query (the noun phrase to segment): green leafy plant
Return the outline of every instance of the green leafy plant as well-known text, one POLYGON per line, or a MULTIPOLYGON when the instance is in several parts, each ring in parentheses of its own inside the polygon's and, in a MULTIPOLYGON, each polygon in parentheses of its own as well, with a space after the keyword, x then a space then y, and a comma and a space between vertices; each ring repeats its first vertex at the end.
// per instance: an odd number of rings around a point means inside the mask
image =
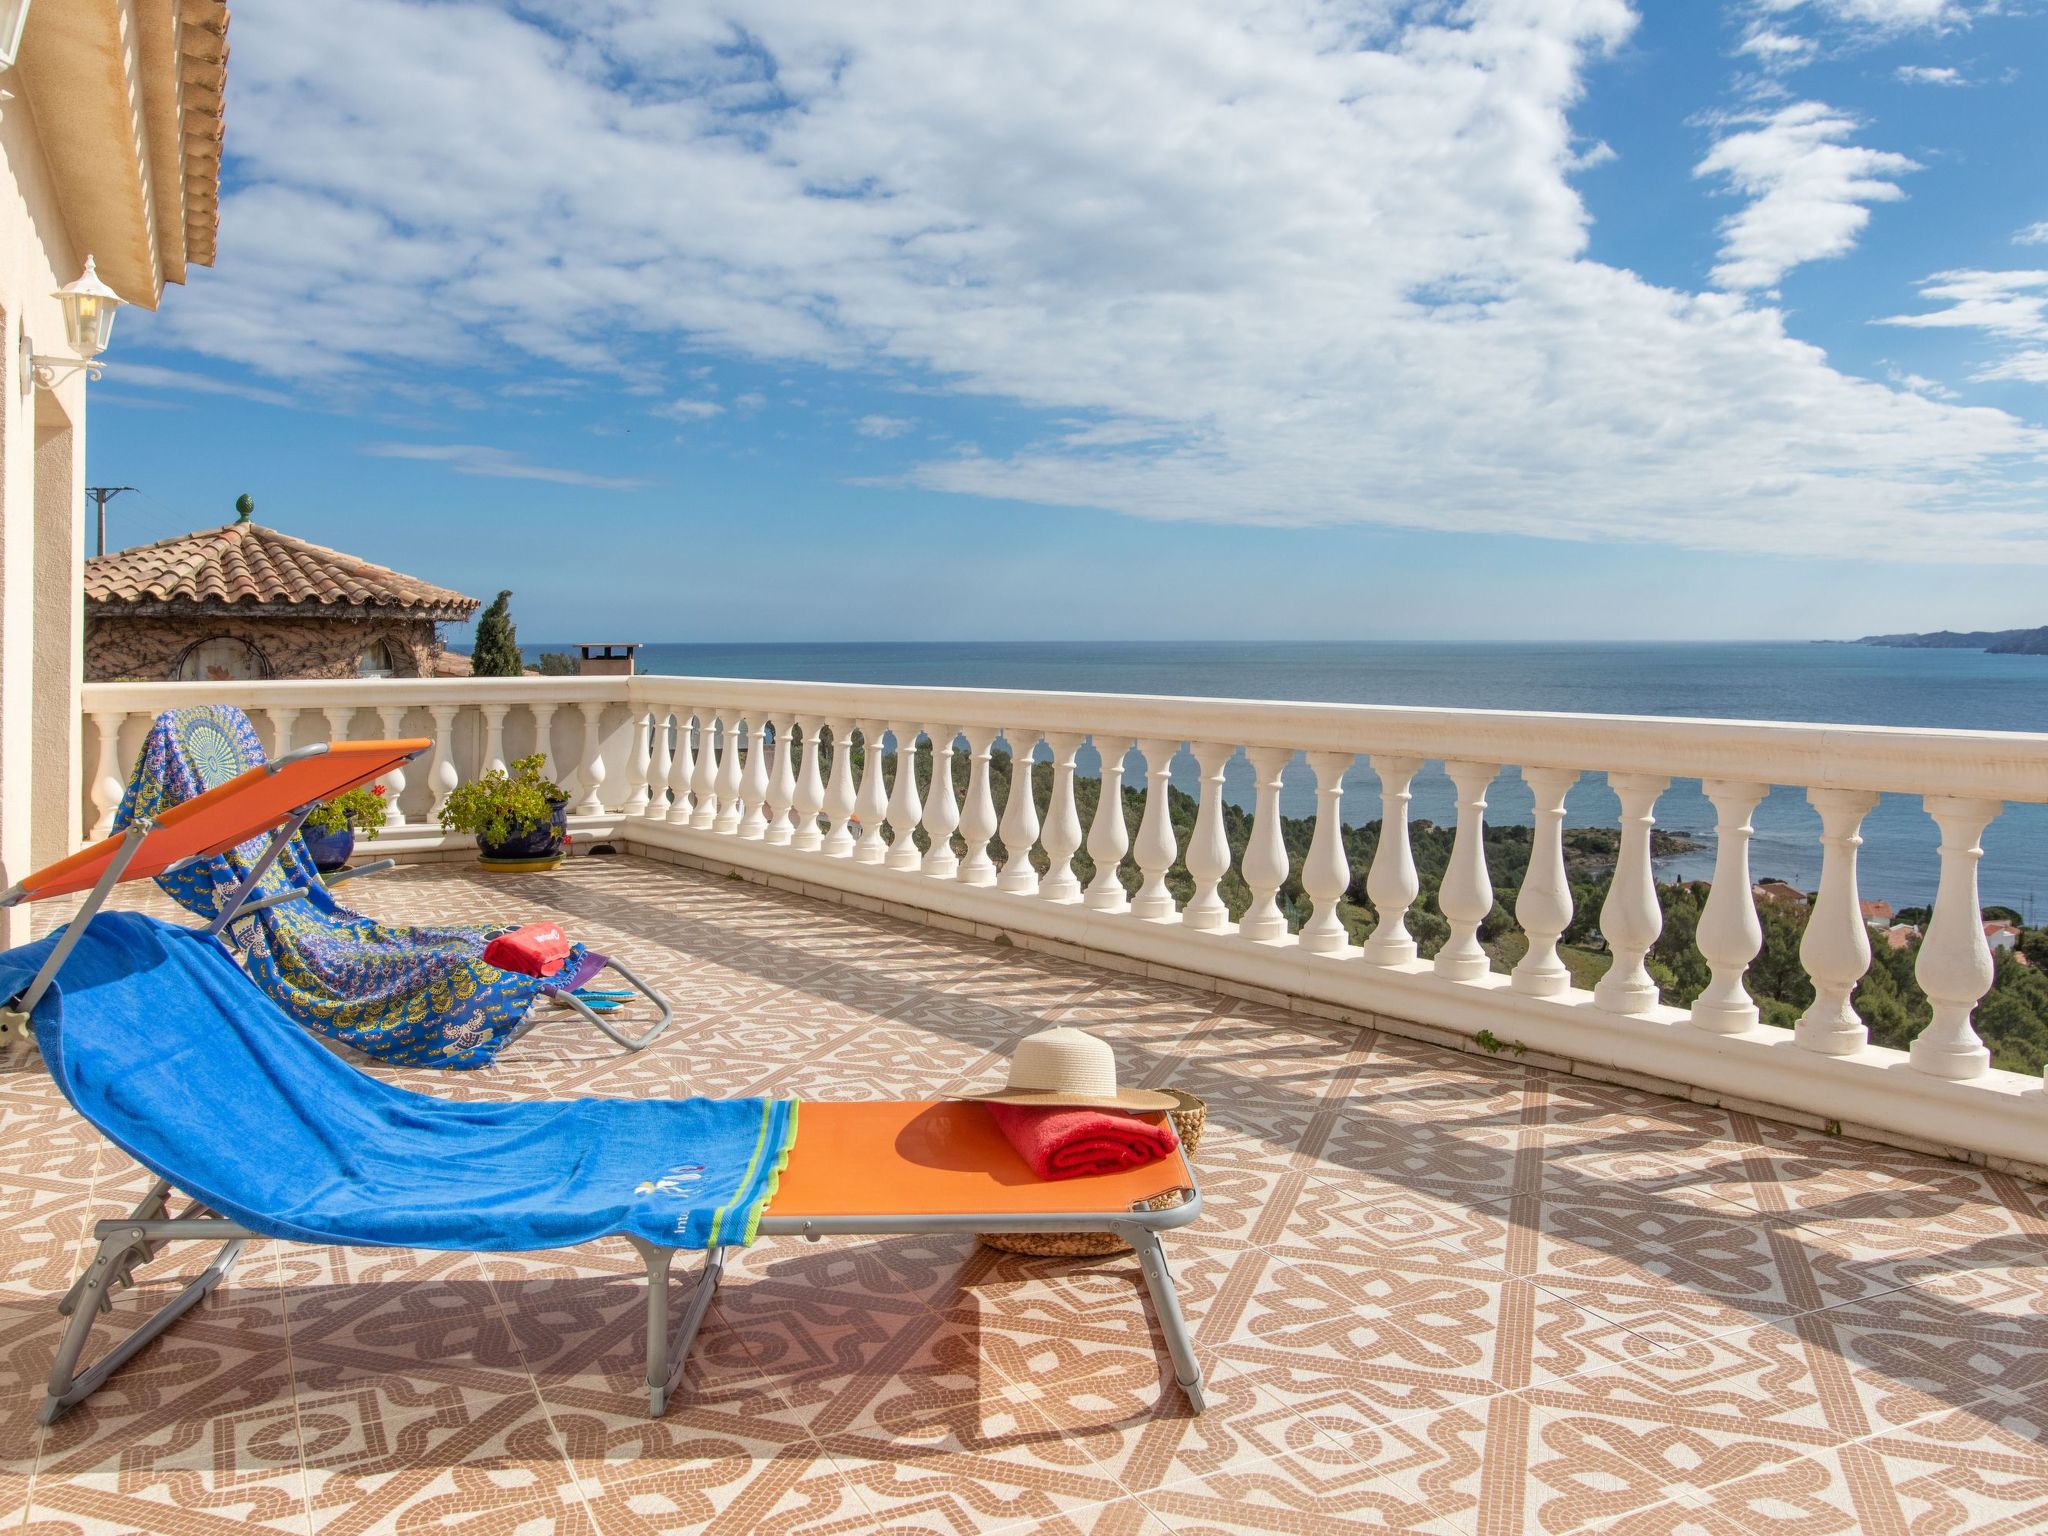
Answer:
POLYGON ((544 777, 545 755, 539 753, 512 762, 510 771, 494 770, 453 790, 439 814, 440 823, 447 831, 473 834, 482 844, 499 844, 521 834, 543 829, 551 823, 555 808, 567 802, 569 793, 544 777))
POLYGON ((471 657, 473 675, 479 676, 521 676, 524 670, 523 657, 516 638, 516 627, 510 616, 509 601, 512 594, 509 590, 501 590, 480 616, 475 632, 471 657))
POLYGON ((306 817, 304 825, 307 829, 330 834, 347 829, 373 841, 379 836, 386 820, 387 808, 384 787, 380 784, 359 787, 320 803, 306 817))

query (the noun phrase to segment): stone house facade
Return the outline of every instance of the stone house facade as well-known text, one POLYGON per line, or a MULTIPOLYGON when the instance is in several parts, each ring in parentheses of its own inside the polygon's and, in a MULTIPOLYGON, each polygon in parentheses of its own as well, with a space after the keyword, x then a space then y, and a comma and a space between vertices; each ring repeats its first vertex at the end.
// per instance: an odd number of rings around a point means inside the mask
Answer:
POLYGON ((441 623, 468 621, 480 604, 474 598, 244 520, 99 557, 85 562, 84 672, 88 680, 224 680, 251 678, 335 679, 371 676, 421 677, 451 672, 439 632, 441 623))

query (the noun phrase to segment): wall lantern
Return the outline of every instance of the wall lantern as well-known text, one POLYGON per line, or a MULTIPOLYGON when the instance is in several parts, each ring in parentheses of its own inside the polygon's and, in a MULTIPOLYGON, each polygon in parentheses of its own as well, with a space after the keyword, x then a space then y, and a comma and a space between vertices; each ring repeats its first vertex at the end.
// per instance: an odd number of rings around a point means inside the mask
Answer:
POLYGON ((73 359, 36 355, 25 331, 22 338, 24 393, 30 381, 45 388, 54 387, 60 372, 84 371, 89 379, 100 378, 103 366, 96 361, 109 343, 116 308, 124 301, 97 277, 92 257, 88 255, 81 276, 53 294, 63 308, 67 339, 79 357, 73 359))

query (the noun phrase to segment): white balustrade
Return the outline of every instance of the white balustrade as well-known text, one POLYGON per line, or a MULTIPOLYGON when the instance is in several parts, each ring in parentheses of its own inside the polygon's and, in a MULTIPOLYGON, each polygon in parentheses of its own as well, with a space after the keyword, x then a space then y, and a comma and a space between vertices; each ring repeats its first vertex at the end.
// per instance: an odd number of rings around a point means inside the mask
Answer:
POLYGON ((644 815, 648 821, 666 821, 669 815, 669 799, 671 775, 673 770, 672 728, 668 709, 657 707, 652 713, 652 743, 649 767, 649 796, 644 815))
POLYGON ((957 876, 964 885, 988 888, 998 883, 998 871, 988 852, 988 844, 998 828, 990 784, 990 760, 997 729, 991 726, 969 726, 964 728, 969 754, 969 781, 961 809, 959 831, 966 847, 957 876))
POLYGON ((1003 732, 1011 749, 1011 785, 1000 828, 1007 855, 997 881, 1001 891, 1028 896, 1038 894, 1040 881, 1030 853, 1039 836, 1040 822, 1035 800, 1034 772, 1037 732, 1009 727, 1003 732))
POLYGON ((862 831, 850 855, 856 863, 879 864, 885 860, 887 851, 884 828, 888 804, 888 791, 884 776, 883 722, 864 719, 860 724, 863 764, 854 812, 862 831))
POLYGON ((432 755, 425 782, 431 795, 428 820, 437 820, 460 781, 453 757, 452 746, 459 706, 451 704, 433 704, 428 707, 434 725, 432 755))
POLYGON ((581 758, 578 775, 583 797, 576 807, 577 813, 590 816, 603 815, 605 808, 601 790, 608 774, 603 754, 602 719, 604 704, 583 703, 580 707, 583 723, 581 758))
POLYGON ((1116 913, 1130 910, 1130 902, 1117 870, 1130 844, 1122 799, 1122 779, 1125 755, 1133 744, 1126 740, 1096 738, 1096 744, 1101 760, 1098 804, 1089 829, 1087 848, 1096 870, 1084 893, 1085 904, 1092 911, 1116 913))
POLYGON ((1146 764, 1147 783, 1145 803, 1134 851, 1142 878, 1140 892, 1132 899, 1131 910, 1134 915, 1149 922, 1176 918, 1177 906, 1165 880, 1179 853, 1170 815, 1170 780, 1172 763, 1181 743, 1149 737, 1138 744, 1146 764))
POLYGON ((1989 1071, 1990 1055, 1970 1023, 1972 1010, 1994 981, 1994 966, 1984 930, 1978 889, 1979 839, 1985 827, 2002 810, 1998 801, 1929 795, 1922 802, 1940 830, 1940 875, 1936 899, 1916 964, 1916 976, 1932 1007, 1932 1018, 1911 1043, 1910 1060, 1915 1070, 1940 1078, 1965 1082, 1989 1071))
POLYGON ((1486 794, 1499 770, 1498 764, 1450 760, 1444 767, 1457 793, 1457 818, 1452 851, 1439 891, 1438 905, 1449 926, 1449 937, 1433 960, 1434 973, 1449 980, 1469 981, 1488 974, 1492 963, 1479 938, 1479 928, 1493 908, 1493 893, 1484 845, 1486 794))
POLYGON ((953 775, 955 739, 959 728, 950 725, 928 726, 926 733, 931 746, 931 773, 925 801, 923 826, 928 840, 921 867, 923 873, 934 878, 951 880, 958 876, 959 860, 951 845, 952 836, 959 823, 959 812, 953 775))
POLYGON ((923 812, 916 772, 917 740, 920 727, 916 722, 902 721, 890 728, 896 744, 896 767, 888 813, 888 823, 892 839, 885 860, 886 867, 900 872, 920 869, 921 857, 913 836, 923 812))
POLYGON ((504 728, 511 705, 487 703, 480 706, 485 725, 485 737, 482 768, 484 773, 506 772, 508 768, 505 749, 504 728))
POLYGON ((693 807, 690 822, 692 830, 715 830, 719 817, 718 717, 715 711, 700 707, 696 713, 697 725, 695 763, 692 781, 693 807))
POLYGON ((696 758, 693 740, 693 707, 686 705, 677 708, 673 716, 674 750, 670 779, 673 799, 668 818, 671 825, 681 827, 691 826, 694 808, 693 791, 697 775, 696 758))
POLYGON ((1194 886, 1192 897, 1182 912, 1183 926, 1198 931, 1217 931, 1229 926, 1228 909, 1219 892, 1219 883, 1231 866, 1223 812, 1223 790, 1227 767, 1237 748, 1232 745, 1214 742, 1194 742, 1191 749, 1197 761, 1201 781, 1196 824, 1184 859, 1194 886))
POLYGON ((1795 1040, 1802 1048, 1828 1055, 1849 1055, 1867 1042, 1867 1029, 1853 1009, 1852 993, 1870 965, 1871 949, 1858 891, 1857 862, 1862 820, 1879 800, 1874 793, 1810 787, 1806 798, 1822 819, 1823 864, 1820 888, 1801 941, 1801 960, 1814 986, 1815 998, 1795 1024, 1795 1040))
POLYGON ((843 716, 825 722, 831 735, 832 767, 825 793, 823 812, 828 824, 821 851, 829 857, 846 858, 851 856, 855 841, 848 825, 853 815, 857 801, 852 765, 852 722, 843 716))
POLYGON ((348 741, 356 709, 352 706, 325 705, 321 708, 328 725, 327 740, 331 743, 342 743, 348 741))
POLYGON ((1082 832, 1074 789, 1076 758, 1084 737, 1074 733, 1048 733, 1045 738, 1052 757, 1053 783, 1040 843, 1048 857, 1048 870, 1039 887, 1040 897, 1062 904, 1082 901, 1083 893, 1071 861, 1082 847, 1082 832))
POLYGON ((743 738, 747 744, 739 793, 745 806, 737 830, 737 835, 748 841, 765 841, 768 825, 768 802, 771 780, 768 748, 773 729, 758 712, 747 717, 743 738))
POLYGON ((1310 753, 1308 762, 1317 782, 1317 816, 1302 874, 1302 887, 1312 903, 1312 914, 1300 932, 1302 946, 1314 954, 1341 954, 1350 949, 1349 935, 1338 908, 1349 886, 1351 874, 1343 839, 1341 813, 1342 781, 1355 759, 1347 753, 1310 753))
POLYGON ((767 797, 765 841, 773 846, 787 846, 795 835, 794 810, 797 786, 795 760, 791 747, 796 738, 796 723, 793 718, 777 717, 769 722, 773 733, 769 748, 771 758, 767 797))
POLYGON ((1580 775, 1579 770, 1529 766, 1523 775, 1534 797, 1534 827, 1529 864, 1516 902, 1516 917, 1526 936, 1528 949, 1510 975, 1513 989, 1532 996, 1550 996, 1569 990, 1572 978, 1558 951, 1559 942, 1573 915, 1573 905, 1563 853, 1563 825, 1566 797, 1580 775))
POLYGON ((125 790, 119 750, 119 735, 127 717, 125 711, 99 711, 91 714, 97 746, 97 753, 91 791, 93 815, 89 836, 96 840, 108 836, 125 790))
POLYGON ((1696 1026, 1720 1034, 1737 1034, 1758 1024, 1758 1010, 1743 982, 1748 966, 1762 947, 1763 935, 1751 885, 1749 847, 1753 831, 1749 818, 1766 791, 1766 786, 1745 781, 1708 779, 1701 787, 1716 810, 1716 856, 1711 890, 1697 927, 1695 944, 1711 968, 1711 980, 1693 1004, 1691 1019, 1696 1026))
POLYGON ((1621 803, 1620 844, 1608 894, 1601 911, 1601 928, 1613 958, 1609 969, 1594 986, 1595 1002, 1603 1010, 1627 1016, 1645 1013, 1658 1002, 1658 989, 1646 966, 1646 957, 1662 931, 1662 915, 1655 887, 1651 844, 1656 800, 1668 786, 1668 779, 1658 775, 1608 774, 1608 784, 1621 803))
POLYGON ((269 754, 273 759, 282 757, 294 749, 296 722, 301 711, 295 707, 273 706, 265 711, 272 725, 273 743, 269 754))
POLYGON ((1406 923, 1406 915, 1419 893, 1419 881, 1413 858, 1408 812, 1412 781, 1422 764, 1418 758, 1376 753, 1369 760, 1381 783, 1381 831, 1368 874, 1367 889, 1379 918, 1362 949, 1363 959, 1378 965, 1401 966, 1417 959, 1417 947, 1406 923))
POLYGON ((1278 807, 1284 772, 1293 755, 1288 748, 1254 747, 1247 753, 1254 772, 1255 804, 1249 842, 1242 861, 1241 874, 1251 892, 1251 901, 1237 929, 1241 937, 1257 942, 1276 942, 1289 936, 1286 918, 1277 903, 1277 894, 1289 871, 1278 807))
POLYGON ((534 750, 543 757, 542 774, 549 783, 559 783, 557 761, 553 748, 553 722, 557 707, 554 703, 543 701, 530 704, 534 725, 534 750))
MULTIPOLYGON (((385 789, 385 823, 388 828, 397 828, 406 824, 402 801, 407 785, 407 773, 405 765, 401 764, 385 771, 382 779, 385 789)), ((385 705, 377 708, 385 739, 394 740, 405 739, 403 729, 406 712, 405 707, 385 705)))
POLYGON ((717 777, 718 811, 711 830, 718 834, 728 836, 736 835, 745 818, 746 808, 742 795, 745 773, 746 732, 744 715, 737 710, 721 716, 721 745, 717 777))
POLYGON ((654 721, 646 711, 631 709, 627 723, 631 738, 627 769, 626 792, 620 804, 621 811, 628 816, 645 816, 651 800, 652 744, 654 721))
POLYGON ((818 823, 824 804, 824 787, 821 774, 820 751, 821 722, 814 717, 793 722, 792 743, 800 759, 793 805, 793 828, 790 846, 797 851, 811 852, 821 849, 822 835, 818 823))

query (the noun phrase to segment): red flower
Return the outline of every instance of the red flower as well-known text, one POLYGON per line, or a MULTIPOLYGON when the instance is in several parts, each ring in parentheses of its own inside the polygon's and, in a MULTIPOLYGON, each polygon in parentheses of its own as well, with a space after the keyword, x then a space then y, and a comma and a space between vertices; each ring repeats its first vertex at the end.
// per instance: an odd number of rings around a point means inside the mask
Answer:
POLYGON ((371 793, 380 797, 384 796, 385 792, 385 787, 380 784, 376 784, 371 787, 371 793))

